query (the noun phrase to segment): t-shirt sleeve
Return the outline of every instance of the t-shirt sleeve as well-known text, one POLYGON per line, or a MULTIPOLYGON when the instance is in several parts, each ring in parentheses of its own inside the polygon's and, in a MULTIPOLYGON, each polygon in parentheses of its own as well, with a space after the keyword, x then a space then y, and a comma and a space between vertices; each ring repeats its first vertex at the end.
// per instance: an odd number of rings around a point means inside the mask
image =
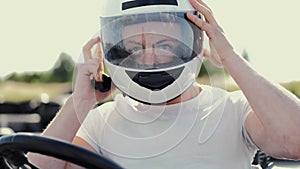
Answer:
POLYGON ((90 111, 85 119, 81 125, 76 135, 77 136, 81 138, 91 145, 98 153, 102 153, 101 152, 100 146, 97 143, 99 138, 101 138, 101 130, 96 129, 102 126, 98 126, 102 124, 103 124, 103 119, 100 111, 97 108, 90 111))
POLYGON ((255 150, 258 148, 254 143, 250 137, 247 131, 246 132, 245 123, 246 119, 251 112, 253 112, 253 111, 245 96, 242 91, 235 91, 237 92, 233 92, 233 96, 236 100, 238 103, 238 110, 240 114, 240 117, 239 117, 241 124, 241 129, 243 140, 245 144, 249 151, 250 150, 255 150))
POLYGON ((245 143, 250 150, 254 150, 259 148, 254 144, 254 143, 250 137, 247 131, 246 130, 245 125, 245 121, 247 117, 252 111, 252 108, 249 112, 245 113, 243 117, 242 118, 242 135, 245 143))

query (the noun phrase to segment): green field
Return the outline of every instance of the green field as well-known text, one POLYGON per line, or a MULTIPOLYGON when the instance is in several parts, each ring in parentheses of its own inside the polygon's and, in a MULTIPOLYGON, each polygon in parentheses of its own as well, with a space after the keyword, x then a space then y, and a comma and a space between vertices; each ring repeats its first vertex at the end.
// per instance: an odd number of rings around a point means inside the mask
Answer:
POLYGON ((49 97, 49 100, 54 100, 60 95, 71 90, 71 84, 69 83, 27 83, 19 82, 7 81, 5 82, 1 82, 0 85, 0 102, 12 102, 17 103, 25 101, 34 100, 40 100, 43 95, 44 97, 46 93, 49 97))
MULTIPOLYGON (((71 91, 72 87, 72 83, 27 83, 10 81, 0 82, 0 102, 15 102, 15 103, 32 100, 39 100, 42 96, 46 94, 49 96, 49 100, 54 100, 62 94, 71 91)), ((212 85, 217 87, 224 88, 229 91, 233 91, 239 89, 234 83, 228 82, 221 82, 213 83, 212 79, 203 78, 199 78, 197 81, 202 84, 212 85)), ((300 99, 300 81, 293 81, 291 82, 281 83, 281 85, 290 91, 294 94, 300 99)))

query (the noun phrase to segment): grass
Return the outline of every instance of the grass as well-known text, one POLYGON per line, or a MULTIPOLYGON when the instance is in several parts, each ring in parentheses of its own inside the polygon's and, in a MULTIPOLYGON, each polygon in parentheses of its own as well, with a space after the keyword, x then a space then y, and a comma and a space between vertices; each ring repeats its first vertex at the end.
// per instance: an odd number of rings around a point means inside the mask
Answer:
MULTIPOLYGON (((10 102, 17 103, 25 101, 36 100, 40 100, 45 93, 49 96, 49 100, 56 100, 56 98, 62 94, 71 90, 71 83, 27 83, 8 81, 0 82, 0 102, 10 102)), ((202 84, 211 85, 217 87, 223 88, 229 91, 239 90, 239 88, 230 78, 226 78, 226 80, 217 80, 220 79, 224 79, 224 77, 217 77, 207 78, 203 77, 196 80, 202 84)), ((293 81, 291 82, 281 83, 281 85, 294 94, 300 99, 300 81, 293 81)))
POLYGON ((34 100, 40 100, 43 95, 44 97, 46 93, 49 97, 49 100, 55 100, 57 96, 65 92, 68 92, 71 88, 71 84, 69 83, 46 83, 48 84, 42 83, 25 83, 19 82, 8 81, 4 82, 0 82, 0 102, 12 102, 17 103, 25 101, 34 100))
POLYGON ((300 81, 293 81, 289 82, 281 83, 282 86, 291 92, 299 98, 300 98, 300 81))
MULTIPOLYGON (((220 77, 212 77, 208 78, 206 77, 198 78, 198 80, 197 80, 200 84, 204 84, 211 85, 215 87, 219 87, 227 90, 228 91, 233 91, 238 90, 240 89, 230 76, 225 78, 222 76, 220 77), (223 79, 221 80, 217 80, 215 79, 223 79)), ((300 81, 289 81, 291 82, 278 83, 286 89, 288 90, 299 98, 300 98, 300 81)))

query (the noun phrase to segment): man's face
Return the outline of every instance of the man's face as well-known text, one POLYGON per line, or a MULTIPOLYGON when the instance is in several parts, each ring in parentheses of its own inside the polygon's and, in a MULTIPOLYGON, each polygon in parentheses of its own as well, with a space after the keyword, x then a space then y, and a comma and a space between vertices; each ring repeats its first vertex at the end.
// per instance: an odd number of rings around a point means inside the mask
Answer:
POLYGON ((136 64, 143 65, 144 68, 154 68, 158 65, 161 65, 173 62, 179 59, 176 55, 176 50, 180 43, 181 42, 177 39, 181 39, 182 33, 179 25, 175 24, 165 24, 161 22, 151 22, 147 23, 142 23, 126 26, 123 30, 122 35, 124 38, 123 43, 125 48, 131 55, 129 60, 136 62, 136 64))

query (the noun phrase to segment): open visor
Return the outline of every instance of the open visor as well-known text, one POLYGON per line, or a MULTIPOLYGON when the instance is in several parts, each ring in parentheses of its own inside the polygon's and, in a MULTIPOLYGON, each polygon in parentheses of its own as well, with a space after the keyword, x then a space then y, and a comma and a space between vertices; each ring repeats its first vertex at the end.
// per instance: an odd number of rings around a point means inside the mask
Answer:
POLYGON ((191 60, 199 54, 201 53, 202 47, 202 31, 185 17, 186 12, 164 12, 162 13, 149 13, 119 16, 115 17, 105 17, 101 18, 101 38, 102 46, 106 61, 116 66, 120 66, 128 69, 139 70, 157 70, 177 66, 185 63, 191 60))

